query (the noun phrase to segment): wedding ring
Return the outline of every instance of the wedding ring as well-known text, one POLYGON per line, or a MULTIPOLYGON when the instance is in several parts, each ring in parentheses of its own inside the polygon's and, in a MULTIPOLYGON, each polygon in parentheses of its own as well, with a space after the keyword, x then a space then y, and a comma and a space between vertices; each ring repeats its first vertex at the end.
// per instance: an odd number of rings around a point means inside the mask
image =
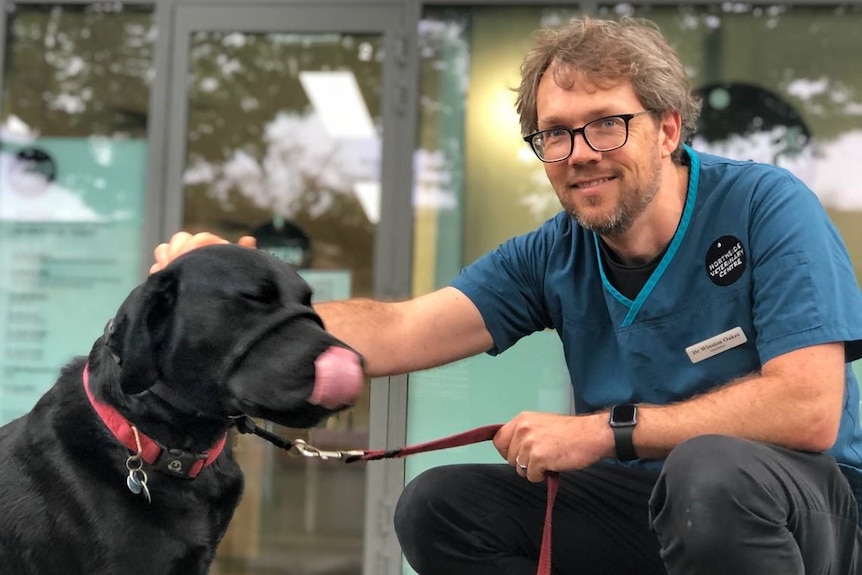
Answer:
POLYGON ((526 472, 528 468, 528 466, 521 463, 519 460, 518 456, 516 456, 516 463, 521 470, 526 472))

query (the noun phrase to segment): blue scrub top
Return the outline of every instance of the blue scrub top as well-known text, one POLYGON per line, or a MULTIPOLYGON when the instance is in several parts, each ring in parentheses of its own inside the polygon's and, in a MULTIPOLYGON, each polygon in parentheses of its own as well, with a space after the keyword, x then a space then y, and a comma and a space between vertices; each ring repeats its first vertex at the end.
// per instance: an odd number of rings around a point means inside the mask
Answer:
MULTIPOLYGON (((564 211, 533 231, 510 240, 465 268, 451 284, 475 302, 495 343, 491 354, 501 353, 527 334, 548 328, 555 329, 561 338, 574 392, 576 413, 587 413, 619 403, 663 404, 685 399, 761 369, 766 361, 795 349, 828 342, 844 341, 848 363, 862 356, 862 297, 844 244, 815 194, 791 173, 777 167, 696 153, 686 146, 691 168, 687 198, 679 226, 663 258, 633 302, 610 285, 602 268, 596 234, 582 228, 564 211)), ((838 439, 830 452, 839 462, 862 469, 859 388, 849 364, 846 368, 846 395, 838 439)), ((656 468, 656 462, 637 461, 633 465, 656 468)))

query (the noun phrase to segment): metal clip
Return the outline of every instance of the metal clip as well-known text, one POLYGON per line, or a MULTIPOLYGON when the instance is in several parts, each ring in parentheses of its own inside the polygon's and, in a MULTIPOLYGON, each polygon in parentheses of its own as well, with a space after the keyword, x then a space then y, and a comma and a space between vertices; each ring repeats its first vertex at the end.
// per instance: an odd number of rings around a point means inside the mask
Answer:
POLYGON ((361 450, 333 451, 322 450, 311 445, 300 439, 295 439, 291 451, 292 454, 296 454, 308 458, 318 458, 322 460, 337 459, 342 460, 353 457, 361 457, 366 453, 361 450))

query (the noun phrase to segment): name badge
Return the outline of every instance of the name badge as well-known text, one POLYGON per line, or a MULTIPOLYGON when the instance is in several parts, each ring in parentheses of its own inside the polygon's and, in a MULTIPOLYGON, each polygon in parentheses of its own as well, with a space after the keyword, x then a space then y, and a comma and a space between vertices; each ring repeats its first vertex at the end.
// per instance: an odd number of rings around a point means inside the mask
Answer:
POLYGON ((697 363, 731 349, 742 345, 747 342, 747 338, 741 327, 736 327, 703 341, 687 347, 685 350, 692 363, 697 363))

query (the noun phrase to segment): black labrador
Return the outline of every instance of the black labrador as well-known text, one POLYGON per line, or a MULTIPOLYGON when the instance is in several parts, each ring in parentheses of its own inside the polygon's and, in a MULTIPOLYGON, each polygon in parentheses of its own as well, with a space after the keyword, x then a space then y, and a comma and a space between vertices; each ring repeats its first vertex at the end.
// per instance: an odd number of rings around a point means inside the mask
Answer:
POLYGON ((242 494, 243 478, 225 436, 237 419, 247 415, 294 427, 308 427, 354 401, 363 384, 361 357, 327 332, 310 304, 311 289, 287 264, 261 251, 228 245, 200 248, 180 257, 132 291, 86 357, 77 358, 65 367, 56 383, 27 414, 0 429, 0 572, 4 575, 203 575, 207 572, 242 494))

